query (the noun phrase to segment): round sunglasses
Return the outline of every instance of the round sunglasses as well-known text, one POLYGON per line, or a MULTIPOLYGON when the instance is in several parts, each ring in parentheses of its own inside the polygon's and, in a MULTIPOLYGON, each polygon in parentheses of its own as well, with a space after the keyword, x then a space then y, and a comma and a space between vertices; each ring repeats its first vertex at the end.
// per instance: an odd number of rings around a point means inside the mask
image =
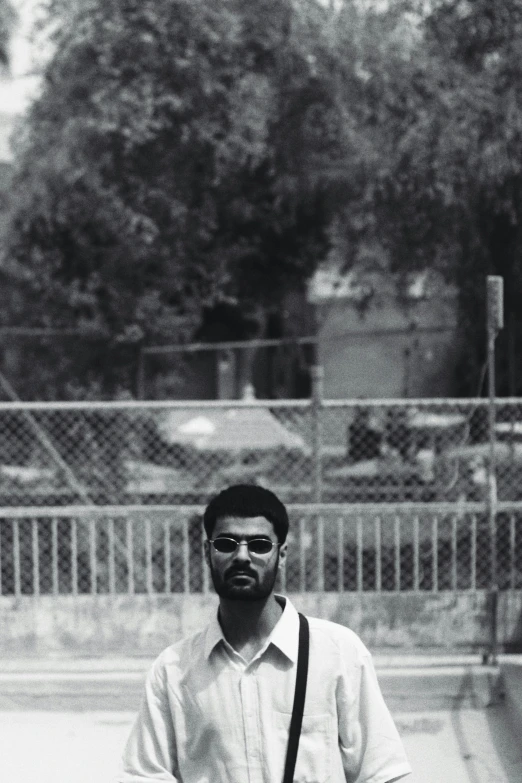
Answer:
MULTIPOLYGON (((246 541, 249 553, 256 555, 268 555, 272 550, 274 546, 280 546, 280 544, 264 538, 255 538, 246 541)), ((209 541, 217 552, 224 554, 231 554, 235 553, 242 542, 232 538, 223 536, 213 539, 209 539, 209 541)))

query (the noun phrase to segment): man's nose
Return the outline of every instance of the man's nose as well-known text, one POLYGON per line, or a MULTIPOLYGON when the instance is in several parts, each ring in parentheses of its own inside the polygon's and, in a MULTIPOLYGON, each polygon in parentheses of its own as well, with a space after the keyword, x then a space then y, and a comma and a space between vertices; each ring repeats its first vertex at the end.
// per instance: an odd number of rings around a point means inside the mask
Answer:
POLYGON ((246 560, 250 561, 250 552, 248 548, 248 542, 239 542, 236 550, 234 559, 242 561, 246 560))

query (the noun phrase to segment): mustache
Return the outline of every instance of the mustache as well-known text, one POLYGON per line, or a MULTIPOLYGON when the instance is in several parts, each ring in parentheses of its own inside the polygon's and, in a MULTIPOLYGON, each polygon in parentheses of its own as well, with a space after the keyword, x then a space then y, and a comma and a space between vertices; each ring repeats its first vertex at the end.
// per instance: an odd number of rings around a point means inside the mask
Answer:
POLYGON ((225 573, 225 578, 230 578, 236 575, 245 575, 250 576, 256 578, 257 576, 254 571, 248 569, 230 568, 225 573))

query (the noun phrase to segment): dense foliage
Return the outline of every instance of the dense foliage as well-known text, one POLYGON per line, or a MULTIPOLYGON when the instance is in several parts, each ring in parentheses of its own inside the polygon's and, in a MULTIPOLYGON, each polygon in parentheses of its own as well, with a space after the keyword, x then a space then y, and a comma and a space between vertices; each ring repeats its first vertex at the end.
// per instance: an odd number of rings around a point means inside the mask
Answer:
POLYGON ((429 7, 417 0, 397 0, 383 11, 349 0, 335 4, 336 12, 311 0, 261 0, 253 5, 234 0, 48 0, 48 17, 55 53, 45 69, 42 92, 18 141, 9 254, 11 272, 26 291, 16 311, 6 312, 5 318, 35 325, 77 326, 108 345, 102 370, 85 355, 81 373, 92 373, 109 392, 111 367, 123 378, 142 342, 190 340, 208 309, 220 301, 237 302, 241 310, 261 322, 268 309, 277 309, 286 291, 302 287, 322 258, 339 259, 344 266, 372 263, 401 274, 432 268, 458 287, 463 356, 458 391, 475 393, 484 350, 484 278, 488 272, 505 276, 507 327, 499 342, 501 392, 520 393, 522 380, 516 376, 516 346, 522 335, 517 298, 521 288, 522 9, 518 0, 433 0, 429 7), (124 358, 114 363, 115 346, 124 358))
POLYGON ((329 89, 328 53, 323 28, 323 12, 312 3, 302 3, 297 15, 288 0, 262 0, 254 5, 232 0, 209 3, 199 0, 86 0, 76 3, 62 1, 49 4, 55 53, 45 70, 42 94, 31 110, 25 135, 19 139, 14 188, 15 195, 9 257, 26 281, 35 305, 23 318, 59 326, 77 326, 113 342, 135 343, 144 340, 186 340, 204 308, 226 297, 252 312, 278 306, 286 289, 302 285, 326 249, 327 210, 322 185, 305 176, 306 170, 340 151, 342 128, 329 89))

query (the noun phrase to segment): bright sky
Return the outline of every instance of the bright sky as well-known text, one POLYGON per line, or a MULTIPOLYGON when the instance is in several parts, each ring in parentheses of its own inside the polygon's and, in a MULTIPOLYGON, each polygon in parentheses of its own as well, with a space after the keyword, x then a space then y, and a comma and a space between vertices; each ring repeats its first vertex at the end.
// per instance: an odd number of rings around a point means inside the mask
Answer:
POLYGON ((13 128, 14 120, 25 111, 32 98, 37 92, 39 79, 32 71, 32 46, 30 40, 30 34, 31 26, 35 18, 35 10, 38 5, 39 0, 11 0, 12 5, 18 13, 18 21, 10 43, 10 65, 8 73, 0 73, 0 162, 11 162, 12 156, 9 141, 13 128))
POLYGON ((31 58, 31 47, 29 39, 30 28, 35 15, 35 9, 38 4, 38 0, 11 0, 11 3, 19 15, 18 23, 11 40, 10 51, 10 73, 0 77, 0 114, 18 114, 24 111, 38 84, 38 78, 31 74, 32 69, 31 58))

